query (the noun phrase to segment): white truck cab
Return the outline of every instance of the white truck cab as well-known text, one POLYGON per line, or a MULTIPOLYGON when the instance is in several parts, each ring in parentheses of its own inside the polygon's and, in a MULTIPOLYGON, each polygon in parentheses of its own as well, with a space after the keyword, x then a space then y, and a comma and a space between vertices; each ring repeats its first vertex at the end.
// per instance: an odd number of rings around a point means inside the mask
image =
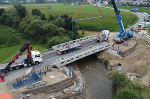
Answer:
POLYGON ((31 56, 33 60, 34 64, 36 64, 36 65, 42 62, 42 55, 39 51, 35 50, 36 51, 31 51, 31 56))

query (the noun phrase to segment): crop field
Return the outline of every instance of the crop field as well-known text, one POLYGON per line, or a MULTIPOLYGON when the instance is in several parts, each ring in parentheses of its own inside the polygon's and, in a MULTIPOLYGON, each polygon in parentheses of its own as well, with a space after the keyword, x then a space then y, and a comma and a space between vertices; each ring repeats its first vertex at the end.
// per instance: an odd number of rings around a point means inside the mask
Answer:
MULTIPOLYGON (((123 9, 132 10, 134 8, 138 8, 138 11, 141 12, 145 12, 149 14, 150 14, 150 7, 140 7, 128 6, 117 6, 118 8, 123 9)), ((111 5, 103 5, 109 7, 114 7, 111 5)))
MULTIPOLYGON (((77 23, 80 29, 90 30, 94 30, 99 31, 106 29, 110 30, 112 32, 119 31, 119 26, 117 20, 117 18, 115 14, 113 9, 100 8, 101 12, 102 12, 104 17, 103 18, 91 19, 92 20, 78 21, 77 23)), ((78 10, 80 6, 81 5, 65 5, 57 3, 58 4, 50 3, 45 3, 43 4, 26 4, 24 5, 28 11, 29 15, 31 15, 32 8, 33 9, 39 9, 48 19, 49 14, 55 15, 59 15, 60 16, 64 14, 68 14, 72 19, 78 10)), ((95 17, 102 16, 96 6, 88 5, 84 4, 86 5, 83 5, 76 17, 75 19, 79 19, 90 18, 95 17)), ((125 28, 127 28, 127 25, 129 25, 131 26, 139 20, 139 18, 135 15, 127 12, 121 11, 121 14, 123 22, 125 28)), ((6 10, 11 9, 12 7, 12 5, 8 5, 10 6, 5 6, 7 7, 6 10)))

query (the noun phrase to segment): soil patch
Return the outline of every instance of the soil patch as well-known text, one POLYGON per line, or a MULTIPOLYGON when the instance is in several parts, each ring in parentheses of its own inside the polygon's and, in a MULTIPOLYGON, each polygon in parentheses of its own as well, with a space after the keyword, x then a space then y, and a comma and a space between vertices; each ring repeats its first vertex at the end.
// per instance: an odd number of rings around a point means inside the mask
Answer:
MULTIPOLYGON (((138 40, 138 43, 135 51, 124 58, 121 58, 117 56, 115 56, 105 51, 100 53, 99 56, 100 60, 102 58, 108 59, 110 61, 108 62, 119 63, 122 65, 120 66, 118 67, 120 68, 130 68, 126 71, 128 72, 135 73, 135 74, 139 74, 140 76, 140 83, 144 85, 149 86, 150 78, 150 52, 149 54, 150 50, 150 46, 149 45, 150 39, 148 35, 142 36, 141 36, 136 33, 133 35, 136 36, 138 40)), ((131 47, 124 46, 123 43, 119 44, 116 44, 115 42, 114 49, 117 49, 118 45, 120 46, 118 47, 124 51, 128 50, 131 47)), ((137 41, 133 41, 132 37, 131 39, 130 37, 129 44, 130 44, 134 46, 134 43, 137 41)), ((113 72, 118 69, 117 68, 113 70, 110 71, 113 72)))
POLYGON ((0 9, 3 8, 8 8, 6 7, 0 7, 0 9))

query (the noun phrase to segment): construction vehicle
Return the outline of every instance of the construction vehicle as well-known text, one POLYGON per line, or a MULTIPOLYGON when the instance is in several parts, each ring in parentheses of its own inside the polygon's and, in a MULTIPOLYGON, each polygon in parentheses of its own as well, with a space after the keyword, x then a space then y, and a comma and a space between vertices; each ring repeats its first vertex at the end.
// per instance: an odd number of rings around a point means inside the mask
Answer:
POLYGON ((130 31, 128 31, 124 30, 124 27, 122 21, 122 17, 120 16, 120 12, 118 8, 117 7, 115 0, 111 0, 113 5, 116 16, 117 16, 117 20, 119 24, 119 30, 120 30, 118 35, 117 33, 117 37, 114 38, 114 41, 118 43, 122 43, 127 40, 128 40, 129 37, 133 37, 133 33, 130 31))
POLYGON ((13 60, 8 63, 7 63, 0 65, 0 70, 4 70, 5 72, 5 74, 8 70, 19 69, 20 67, 33 66, 31 65, 36 65, 42 62, 42 58, 40 52, 38 51, 31 51, 32 47, 29 46, 29 42, 28 42, 26 43, 25 43, 23 47, 20 49, 20 53, 16 55, 13 59, 13 60), (28 49, 28 53, 26 59, 25 56, 22 56, 22 53, 27 49, 28 49))
POLYGON ((109 38, 109 33, 110 35, 109 30, 103 30, 103 32, 102 30, 100 34, 98 34, 98 35, 96 39, 94 39, 98 42, 100 42, 107 41, 109 38))
POLYGON ((56 49, 56 52, 61 55, 62 54, 74 51, 80 49, 82 47, 81 44, 75 44, 77 43, 73 44, 69 44, 69 42, 66 42, 66 46, 62 47, 61 47, 57 49, 53 47, 53 49, 56 49))
POLYGON ((138 9, 136 8, 134 8, 131 10, 130 11, 134 12, 138 12, 138 9))
POLYGON ((138 24, 138 30, 147 30, 147 27, 145 27, 145 22, 141 22, 141 24, 138 24))
POLYGON ((145 15, 144 20, 146 22, 150 22, 150 15, 145 15))

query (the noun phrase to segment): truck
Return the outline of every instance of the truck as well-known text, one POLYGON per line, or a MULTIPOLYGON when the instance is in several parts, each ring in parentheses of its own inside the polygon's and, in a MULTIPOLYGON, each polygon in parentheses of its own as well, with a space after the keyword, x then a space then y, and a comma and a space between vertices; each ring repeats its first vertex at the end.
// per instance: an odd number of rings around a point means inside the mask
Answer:
POLYGON ((137 8, 133 8, 134 13, 135 12, 138 12, 138 9, 137 8))
POLYGON ((119 9, 117 7, 115 0, 111 0, 112 3, 114 8, 115 13, 117 17, 117 19, 119 26, 119 30, 120 30, 118 35, 117 33, 117 35, 114 39, 114 41, 118 43, 122 43, 127 40, 131 37, 133 37, 133 33, 130 31, 128 31, 124 30, 124 27, 122 21, 122 17, 121 17, 119 9))
POLYGON ((102 30, 100 34, 99 33, 95 40, 98 42, 100 42, 107 41, 109 38, 109 33, 110 35, 109 30, 102 30))
POLYGON ((130 11, 134 12, 138 12, 138 9, 136 8, 131 9, 130 11))
POLYGON ((145 23, 146 22, 150 22, 150 15, 146 15, 144 18, 145 23))
POLYGON ((145 22, 140 22, 142 23, 138 24, 138 31, 143 30, 147 30, 147 25, 146 27, 145 22))
MULTIPOLYGON (((56 51, 57 53, 61 55, 62 54, 74 51, 80 49, 82 47, 81 44, 76 43, 74 44, 69 44, 69 42, 66 42, 66 46, 58 48, 56 51)), ((55 49, 55 48, 54 47, 54 49, 55 49)))
POLYGON ((31 66, 36 65, 42 63, 42 56, 40 55, 42 55, 39 51, 35 50, 36 51, 31 51, 32 47, 29 46, 29 42, 25 43, 24 46, 20 49, 20 53, 16 55, 13 59, 13 60, 8 63, 3 63, 5 64, 0 65, 0 70, 5 72, 6 73, 11 70, 18 69, 22 67, 31 66), (27 49, 28 49, 28 52, 27 56, 23 56, 22 53, 27 49))

